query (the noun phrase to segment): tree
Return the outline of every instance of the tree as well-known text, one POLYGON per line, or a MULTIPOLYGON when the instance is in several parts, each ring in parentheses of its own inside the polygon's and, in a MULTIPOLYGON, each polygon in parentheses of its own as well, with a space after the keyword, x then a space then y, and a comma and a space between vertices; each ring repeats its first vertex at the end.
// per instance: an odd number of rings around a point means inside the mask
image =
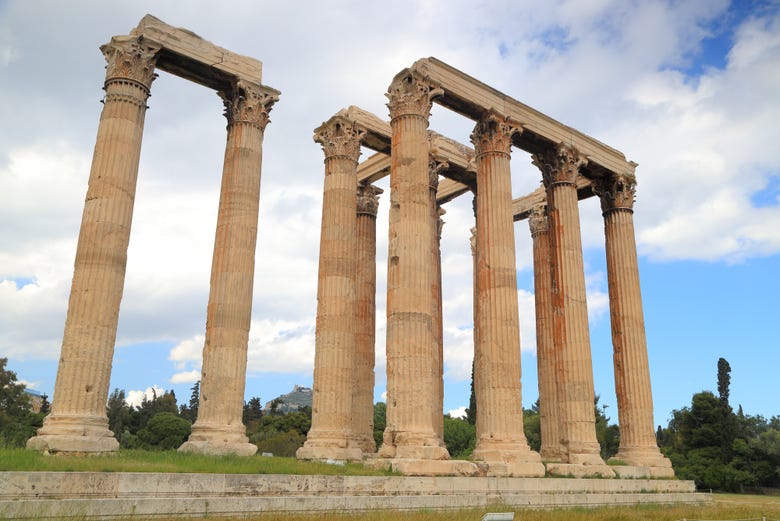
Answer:
POLYGON ((161 412, 154 415, 148 422, 146 427, 138 432, 137 437, 142 443, 143 448, 155 450, 172 450, 178 448, 187 438, 190 434, 191 430, 191 424, 186 419, 182 418, 171 412, 161 412))
POLYGON ((246 427, 248 435, 255 432, 259 429, 263 415, 262 407, 262 403, 259 397, 253 397, 244 405, 242 418, 243 422, 246 427))
POLYGON ((35 435, 37 428, 41 427, 44 414, 32 412, 31 403, 29 397, 25 391, 25 385, 17 382, 16 372, 6 369, 7 358, 0 358, 0 446, 23 447, 28 439, 35 435))
POLYGON ((477 406, 475 393, 474 388, 474 361, 472 361, 471 381, 470 386, 470 392, 469 405, 466 411, 466 421, 472 425, 476 425, 477 411, 477 406))
POLYGON ((462 459, 470 456, 475 447, 476 431, 475 427, 465 420, 458 418, 453 418, 448 414, 443 417, 443 435, 445 444, 451 457, 457 459, 462 459))
POLYGON ((0 358, 0 427, 12 423, 30 411, 31 406, 29 397, 25 391, 25 385, 17 382, 17 376, 15 372, 6 369, 8 358, 0 358))
POLYGON ((602 459, 606 460, 615 455, 619 448, 619 439, 620 441, 619 427, 615 424, 609 424, 610 418, 606 416, 606 404, 599 406, 600 397, 597 394, 594 398, 594 411, 596 422, 596 436, 600 446, 600 454, 602 459))
POLYGON ((717 366, 717 382, 719 397, 721 401, 725 406, 729 406, 730 382, 730 376, 731 368, 727 360, 722 357, 718 359, 717 366))
POLYGON ((45 392, 42 396, 41 406, 40 409, 40 413, 44 415, 48 415, 50 412, 50 403, 48 397, 48 396, 45 392))
POLYGON ((179 412, 180 416, 188 420, 194 424, 197 419, 200 394, 199 396, 200 380, 196 381, 191 389, 191 394, 188 405, 180 405, 179 412))
POLYGON ((374 428, 373 435, 377 449, 380 447, 383 441, 383 436, 386 425, 386 406, 385 402, 377 402, 374 406, 374 422, 373 420, 374 428))
POLYGON ((129 432, 137 422, 137 413, 131 405, 127 404, 125 391, 115 388, 108 399, 106 409, 109 425, 109 429, 113 432, 115 437, 121 442, 123 434, 127 431, 129 432))

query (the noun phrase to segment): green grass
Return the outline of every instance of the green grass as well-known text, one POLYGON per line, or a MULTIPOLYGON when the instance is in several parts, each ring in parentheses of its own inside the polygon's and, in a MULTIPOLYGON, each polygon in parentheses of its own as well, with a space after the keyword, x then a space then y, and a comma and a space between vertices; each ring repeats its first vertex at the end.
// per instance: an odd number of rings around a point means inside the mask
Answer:
POLYGON ((0 449, 0 471, 72 471, 95 472, 143 472, 188 473, 266 474, 375 475, 390 475, 385 471, 365 468, 359 464, 333 465, 325 463, 300 461, 293 458, 255 456, 251 457, 225 456, 210 456, 172 451, 155 452, 138 450, 121 450, 117 453, 86 456, 75 456, 59 455, 47 456, 35 451, 23 449, 0 449))
MULTIPOLYGON (((731 520, 760 519, 765 516, 767 521, 780 519, 780 498, 764 496, 715 495, 713 504, 706 506, 662 506, 654 505, 630 507, 605 507, 590 509, 581 508, 550 510, 515 510, 515 521, 678 521, 682 519, 692 520, 731 520)), ((409 512, 387 511, 354 514, 338 513, 289 514, 259 514, 245 519, 252 521, 480 521, 485 512, 506 512, 514 510, 508 507, 497 506, 485 509, 450 511, 425 511, 409 512)), ((217 517, 209 517, 213 521, 225 521, 236 518, 217 517)))

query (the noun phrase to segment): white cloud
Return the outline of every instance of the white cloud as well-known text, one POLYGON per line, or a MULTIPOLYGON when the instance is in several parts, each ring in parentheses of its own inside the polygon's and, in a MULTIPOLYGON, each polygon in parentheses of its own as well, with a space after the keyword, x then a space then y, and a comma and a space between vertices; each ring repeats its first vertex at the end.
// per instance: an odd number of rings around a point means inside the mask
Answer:
POLYGON ((175 373, 170 379, 170 382, 174 384, 189 383, 195 383, 201 379, 201 371, 197 370, 193 370, 191 371, 175 373))
POLYGON ((152 400, 155 396, 160 397, 165 393, 165 389, 161 388, 156 385, 152 385, 154 386, 148 387, 144 390, 131 390, 126 393, 125 402, 129 405, 135 407, 140 406, 144 399, 148 400, 152 400))
POLYGON ((465 406, 461 406, 457 408, 452 410, 449 410, 447 414, 452 417, 454 418, 458 418, 465 419, 467 415, 467 411, 466 413, 467 407, 465 406))

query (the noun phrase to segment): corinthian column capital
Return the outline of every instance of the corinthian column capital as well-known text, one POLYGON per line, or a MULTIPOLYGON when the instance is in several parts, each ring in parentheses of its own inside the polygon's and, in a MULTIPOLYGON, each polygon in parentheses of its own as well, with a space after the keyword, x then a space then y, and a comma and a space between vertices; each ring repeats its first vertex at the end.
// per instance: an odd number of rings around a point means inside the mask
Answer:
POLYGON ((549 228, 547 209, 547 204, 539 204, 534 206, 529 216, 529 225, 532 237, 534 237, 540 234, 548 232, 549 228))
POLYGON ((433 154, 429 154, 429 188, 434 191, 438 189, 439 178, 440 172, 449 168, 449 163, 445 160, 437 158, 433 154))
POLYGON ((110 42, 99 47, 107 62, 106 69, 106 82, 119 79, 132 80, 143 85, 148 93, 152 82, 157 76, 155 72, 157 56, 161 47, 144 41, 143 36, 119 36, 112 38, 110 42))
POLYGON ((580 168, 587 165, 587 160, 576 147, 561 142, 555 146, 547 148, 541 152, 532 155, 532 163, 541 170, 545 186, 549 186, 555 184, 574 184, 580 168))
POLYGON ((593 184, 593 189, 600 198, 601 202, 602 212, 606 213, 613 210, 621 209, 633 211, 633 205, 635 200, 636 186, 636 178, 630 174, 617 174, 612 176, 606 177, 593 184))
POLYGON ((393 79, 386 95, 389 100, 387 105, 390 111, 391 119, 406 115, 414 115, 429 119, 433 98, 442 95, 444 91, 416 72, 406 69, 400 73, 393 79))
POLYGON ((365 134, 365 130, 359 127, 357 123, 339 116, 335 116, 324 123, 314 131, 313 141, 321 144, 326 158, 342 157, 357 162, 360 155, 361 140, 365 134))
POLYGON ((279 98, 279 91, 243 80, 238 80, 230 86, 229 90, 222 90, 217 93, 223 101, 225 109, 224 114, 228 121, 228 126, 238 123, 247 123, 257 126, 263 131, 270 120, 269 114, 273 105, 279 98))
POLYGON ((522 132, 521 125, 492 111, 486 111, 477 123, 470 137, 471 141, 474 145, 477 156, 487 153, 500 153, 510 155, 512 145, 511 141, 513 136, 522 132))
POLYGON ((357 213, 376 217, 378 210, 379 202, 378 197, 383 191, 382 189, 370 184, 359 183, 357 189, 357 213))

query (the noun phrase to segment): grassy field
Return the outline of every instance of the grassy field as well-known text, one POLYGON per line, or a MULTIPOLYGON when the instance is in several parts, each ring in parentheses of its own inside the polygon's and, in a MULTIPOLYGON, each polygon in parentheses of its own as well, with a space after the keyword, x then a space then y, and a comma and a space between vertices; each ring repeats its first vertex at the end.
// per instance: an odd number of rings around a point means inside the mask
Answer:
MULTIPOLYGON (((20 449, 0 449, 0 471, 60 471, 205 473, 284 474, 367 475, 387 475, 385 472, 368 469, 356 464, 340 465, 299 461, 292 458, 262 457, 220 457, 181 453, 173 451, 157 452, 123 450, 115 454, 84 457, 64 456, 45 456, 37 452, 20 449)), ((769 496, 716 494, 710 506, 650 506, 542 511, 525 510, 516 512, 514 521, 634 521, 649 521, 706 520, 710 521, 755 520, 780 520, 780 497, 769 496)), ((486 511, 505 512, 511 508, 497 506, 486 510, 454 511, 374 512, 358 514, 330 513, 302 514, 261 514, 247 519, 259 521, 480 521, 486 511)), ((209 517, 215 521, 226 521, 233 518, 209 517)))
MULTIPOLYGON (((780 498, 764 496, 715 495, 713 504, 701 507, 691 506, 650 506, 586 509, 575 509, 544 511, 524 510, 516 510, 514 521, 675 521, 682 520, 693 521, 697 520, 730 521, 736 520, 775 521, 780 520, 780 498)), ((495 507, 487 510, 408 512, 375 512, 359 514, 266 514, 248 518, 254 521, 480 521, 486 512, 507 512, 513 509, 505 507, 495 507)), ((226 521, 231 518, 210 518, 215 521, 226 521)))
POLYGON ((365 468, 358 464, 334 465, 324 463, 299 461, 294 458, 266 457, 258 455, 251 457, 223 456, 210 456, 172 451, 156 452, 137 450, 122 450, 117 453, 87 456, 47 456, 35 451, 23 449, 0 449, 0 471, 66 471, 196 473, 259 474, 388 475, 387 472, 365 468))

